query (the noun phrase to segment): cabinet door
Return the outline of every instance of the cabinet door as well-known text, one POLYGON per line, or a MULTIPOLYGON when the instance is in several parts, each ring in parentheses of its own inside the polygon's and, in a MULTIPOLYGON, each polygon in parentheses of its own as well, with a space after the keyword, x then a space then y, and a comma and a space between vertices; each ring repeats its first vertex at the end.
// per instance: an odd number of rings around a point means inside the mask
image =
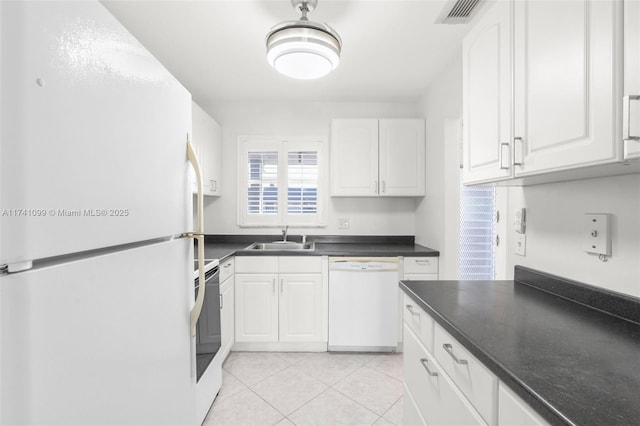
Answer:
POLYGON ((224 360, 229 353, 234 342, 234 310, 235 300, 234 277, 230 276, 220 285, 221 299, 221 347, 222 359, 224 360))
POLYGON ((511 2, 501 2, 494 4, 469 32, 463 42, 463 151, 464 183, 476 183, 494 181, 512 177, 512 168, 510 159, 511 147, 511 122, 512 102, 511 79, 511 2))
POLYGON ((616 137, 618 123, 616 119, 620 96, 614 89, 620 60, 616 47, 621 33, 621 2, 593 0, 583 1, 562 0, 554 2, 523 0, 514 2, 514 86, 515 90, 514 141, 515 175, 520 176, 614 162, 622 158, 622 145, 616 137))
POLYGON ((426 161, 425 154, 425 121, 421 119, 380 119, 379 124, 379 194, 383 196, 418 196, 425 195, 425 165, 426 161))
POLYGON ((203 191, 204 195, 219 195, 219 174, 221 162, 221 129, 218 123, 196 104, 192 102, 192 121, 193 143, 203 176, 203 191))
POLYGON ((629 159, 640 158, 640 98, 632 99, 633 96, 640 97, 640 24, 640 3, 636 0, 625 0, 624 5, 624 96, 631 96, 623 99, 623 108, 628 110, 623 116, 624 158, 629 159))
POLYGON ((279 336, 281 342, 294 342, 309 341, 318 342, 322 341, 322 319, 323 315, 322 304, 322 274, 281 274, 279 278, 280 282, 279 323, 279 336))
POLYGON ((220 176, 222 148, 221 145, 222 142, 221 127, 215 120, 211 119, 209 124, 210 128, 211 136, 205 141, 203 149, 203 160, 206 165, 204 172, 204 187, 205 195, 218 196, 220 195, 220 176))
POLYGON ((378 119, 333 119, 331 126, 331 196, 374 196, 378 194, 378 119))
POLYGON ((236 274, 235 279, 235 341, 240 342, 278 342, 278 309, 277 274, 236 274))

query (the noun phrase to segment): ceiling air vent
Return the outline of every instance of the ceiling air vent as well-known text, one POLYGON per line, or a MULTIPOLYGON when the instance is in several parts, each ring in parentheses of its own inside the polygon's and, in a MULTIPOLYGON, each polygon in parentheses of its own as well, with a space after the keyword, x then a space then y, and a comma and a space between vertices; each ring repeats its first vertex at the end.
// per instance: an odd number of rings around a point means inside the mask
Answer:
POLYGON ((483 0, 449 0, 440 15, 436 20, 436 24, 464 24, 469 22, 479 7, 478 6, 483 0))

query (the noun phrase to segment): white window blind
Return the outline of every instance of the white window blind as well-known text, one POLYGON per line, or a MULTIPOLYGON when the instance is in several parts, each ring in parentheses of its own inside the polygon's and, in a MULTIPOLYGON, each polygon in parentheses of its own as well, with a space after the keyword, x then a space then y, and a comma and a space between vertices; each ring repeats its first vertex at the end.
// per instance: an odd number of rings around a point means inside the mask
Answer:
POLYGON ((288 185, 287 212, 290 214, 316 214, 318 211, 318 188, 319 184, 318 151, 288 151, 288 162, 287 177, 288 185))
MULTIPOLYGON (((490 186, 480 186, 466 187, 461 184, 460 193, 460 261, 459 266, 460 280, 493 280, 495 276, 494 226, 496 213, 495 202, 495 188, 490 186)), ((462 173, 459 180, 462 182, 462 173)))
POLYGON ((323 207, 323 165, 323 141, 315 138, 300 138, 283 140, 248 136, 239 138, 240 177, 239 186, 243 195, 239 197, 239 224, 243 226, 324 226, 323 207))
POLYGON ((278 151, 250 151, 247 156, 248 165, 247 196, 247 209, 249 214, 278 214, 278 151))

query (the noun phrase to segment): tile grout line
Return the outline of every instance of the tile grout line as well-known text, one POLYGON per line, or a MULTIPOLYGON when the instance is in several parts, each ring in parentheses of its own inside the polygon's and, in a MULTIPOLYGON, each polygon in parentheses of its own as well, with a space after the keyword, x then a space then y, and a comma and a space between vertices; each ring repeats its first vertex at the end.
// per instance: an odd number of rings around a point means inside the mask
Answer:
MULTIPOLYGON (((354 375, 364 367, 376 372, 389 378, 402 382, 396 377, 369 365, 377 358, 373 357, 358 365, 355 370, 343 377, 333 384, 329 384, 297 367, 297 365, 304 360, 299 359, 293 363, 288 357, 282 357, 280 352, 271 353, 288 366, 272 373, 253 385, 249 386, 242 380, 235 375, 223 365, 223 369, 231 376, 237 380, 245 388, 235 393, 227 396, 225 399, 237 395, 245 390, 249 390, 256 396, 283 417, 273 423, 274 425, 286 419, 289 422, 295 424, 289 417, 321 396, 331 389, 377 417, 373 424, 383 419, 388 422, 394 424, 396 424, 385 417, 389 410, 402 399, 403 395, 400 395, 381 415, 345 394, 335 387, 350 377, 354 375), (327 388, 309 400, 303 403, 288 414, 284 414, 255 391, 253 387, 276 375, 292 367, 298 372, 323 384, 327 388)), ((238 357, 242 357, 243 352, 236 352, 238 357)))

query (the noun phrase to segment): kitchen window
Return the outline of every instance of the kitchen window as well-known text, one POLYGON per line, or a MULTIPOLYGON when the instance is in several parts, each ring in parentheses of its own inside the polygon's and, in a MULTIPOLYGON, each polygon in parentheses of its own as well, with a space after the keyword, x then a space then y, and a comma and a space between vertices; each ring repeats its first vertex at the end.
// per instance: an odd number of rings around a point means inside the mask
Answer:
POLYGON ((324 171, 324 140, 317 138, 280 138, 240 137, 239 142, 240 157, 239 195, 239 226, 324 226, 324 192, 323 177, 327 175, 324 171))

